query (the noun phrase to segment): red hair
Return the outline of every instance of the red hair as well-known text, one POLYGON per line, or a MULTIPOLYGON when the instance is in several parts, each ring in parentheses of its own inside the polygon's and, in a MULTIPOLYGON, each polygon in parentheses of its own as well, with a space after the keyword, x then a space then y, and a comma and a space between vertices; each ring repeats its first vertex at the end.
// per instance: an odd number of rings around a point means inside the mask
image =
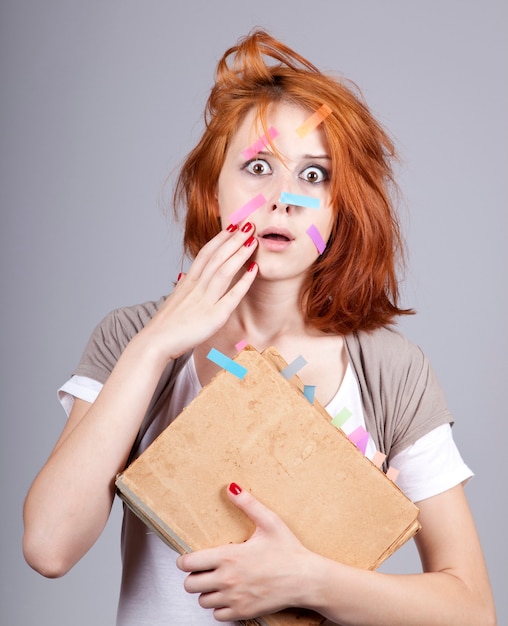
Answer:
POLYGON ((211 91, 205 110, 205 132, 184 163, 175 188, 175 209, 181 204, 186 206, 184 248, 193 257, 220 229, 217 214, 216 187, 231 138, 247 113, 254 107, 266 132, 266 110, 270 104, 283 102, 296 104, 314 112, 325 103, 332 111, 321 124, 329 145, 332 162, 330 192, 336 217, 326 249, 310 269, 301 294, 302 305, 306 321, 319 330, 341 334, 372 329, 392 323, 396 315, 413 313, 398 306, 397 262, 403 260, 403 244, 390 192, 395 188, 391 163, 395 156, 393 143, 351 85, 323 73, 301 56, 263 31, 257 30, 226 51, 217 67, 215 84, 211 91))

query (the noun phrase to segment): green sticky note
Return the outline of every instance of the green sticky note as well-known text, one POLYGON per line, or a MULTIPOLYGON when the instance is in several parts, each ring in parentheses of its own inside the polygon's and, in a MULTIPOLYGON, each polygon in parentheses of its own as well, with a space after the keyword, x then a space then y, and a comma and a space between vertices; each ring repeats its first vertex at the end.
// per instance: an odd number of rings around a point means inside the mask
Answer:
POLYGON ((345 423, 352 415, 351 411, 345 407, 332 419, 331 423, 338 428, 341 428, 345 423))

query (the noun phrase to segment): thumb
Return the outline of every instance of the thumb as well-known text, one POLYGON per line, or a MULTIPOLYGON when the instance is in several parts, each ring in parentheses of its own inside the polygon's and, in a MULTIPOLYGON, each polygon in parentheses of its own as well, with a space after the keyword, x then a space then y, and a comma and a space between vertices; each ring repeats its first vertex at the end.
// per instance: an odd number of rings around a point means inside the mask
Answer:
POLYGON ((270 509, 264 505, 250 493, 244 490, 236 483, 233 482, 228 485, 227 492, 230 501, 247 515, 253 522, 257 528, 267 531, 274 530, 281 522, 280 518, 270 509))

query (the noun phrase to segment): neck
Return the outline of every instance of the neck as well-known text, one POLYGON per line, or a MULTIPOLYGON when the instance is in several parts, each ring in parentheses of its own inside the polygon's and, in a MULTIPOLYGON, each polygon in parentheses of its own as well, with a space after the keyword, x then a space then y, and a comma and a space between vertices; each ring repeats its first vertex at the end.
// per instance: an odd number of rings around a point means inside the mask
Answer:
POLYGON ((257 279, 236 310, 228 324, 228 332, 235 331, 259 349, 275 344, 286 338, 316 333, 306 325, 300 303, 300 286, 293 281, 268 281, 257 279))

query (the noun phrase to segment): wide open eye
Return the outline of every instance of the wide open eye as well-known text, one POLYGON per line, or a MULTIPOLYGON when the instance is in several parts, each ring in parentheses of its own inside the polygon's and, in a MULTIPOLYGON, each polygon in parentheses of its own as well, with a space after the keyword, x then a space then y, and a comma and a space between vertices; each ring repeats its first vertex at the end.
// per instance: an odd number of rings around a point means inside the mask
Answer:
POLYGON ((300 177, 305 181, 314 184, 321 183, 329 180, 329 175, 327 171, 323 168, 319 166, 312 165, 307 167, 301 172, 300 177))
POLYGON ((258 176, 266 175, 272 172, 271 168, 269 164, 266 160, 260 159, 253 159, 247 163, 244 167, 249 173, 258 176))

